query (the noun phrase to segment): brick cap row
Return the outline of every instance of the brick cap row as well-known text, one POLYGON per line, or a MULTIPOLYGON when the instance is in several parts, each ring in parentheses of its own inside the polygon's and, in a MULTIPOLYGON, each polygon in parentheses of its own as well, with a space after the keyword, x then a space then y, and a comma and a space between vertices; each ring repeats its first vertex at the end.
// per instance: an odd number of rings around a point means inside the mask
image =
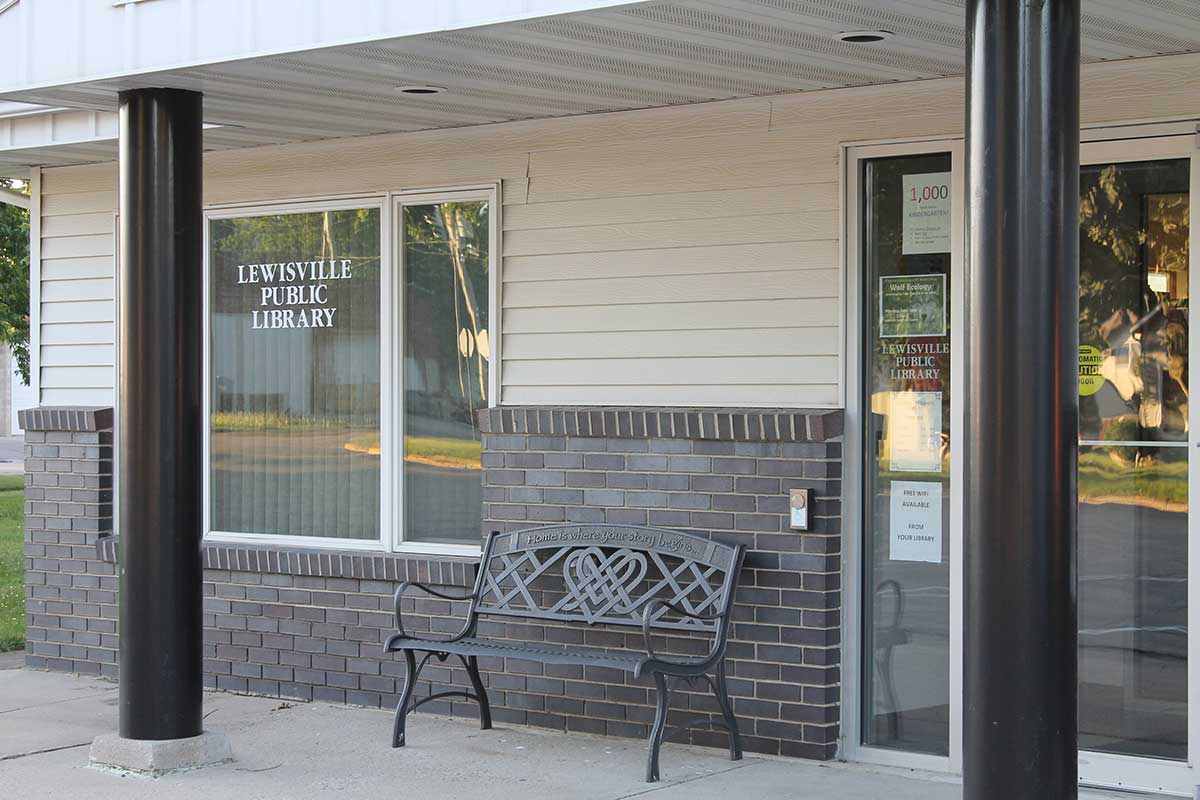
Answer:
POLYGON ((89 432, 109 430, 113 427, 114 411, 112 407, 72 406, 47 406, 27 409, 18 411, 18 424, 24 431, 80 431, 89 432))
POLYGON ((523 434, 615 438, 662 438, 746 442, 820 442, 839 439, 843 434, 844 412, 839 409, 686 408, 505 406, 477 411, 477 417, 481 432, 495 434, 523 434))
MULTIPOLYGON (((606 407, 562 407, 528 406, 485 409, 477 412, 481 432, 485 433, 526 434, 615 438, 673 438, 727 441, 794 442, 819 442, 841 438, 845 413, 840 409, 799 410, 795 409, 606 407)), ((111 429, 113 425, 113 407, 60 406, 25 409, 18 412, 19 425, 25 431, 98 431, 111 429)))
MULTIPOLYGON (((203 546, 203 567, 207 570, 279 574, 329 578, 344 578, 386 581, 420 581, 439 585, 469 587, 474 584, 479 558, 447 556, 341 551, 319 548, 264 546, 206 542, 203 546)), ((107 536, 96 543, 98 558, 109 563, 116 563, 119 555, 119 536, 107 536)))

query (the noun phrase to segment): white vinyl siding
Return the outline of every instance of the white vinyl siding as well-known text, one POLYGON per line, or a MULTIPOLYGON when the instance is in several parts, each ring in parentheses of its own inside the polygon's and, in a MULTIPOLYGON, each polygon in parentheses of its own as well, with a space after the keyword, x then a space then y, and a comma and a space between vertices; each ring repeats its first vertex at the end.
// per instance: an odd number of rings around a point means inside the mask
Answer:
POLYGON ((114 385, 115 256, 114 228, 117 199, 114 171, 110 164, 60 170, 43 170, 41 224, 40 357, 37 361, 42 405, 111 405, 114 385), (108 178, 109 188, 102 191, 77 191, 85 174, 101 172, 108 178))
MULTIPOLYGON (((205 155, 205 203, 226 204, 345 194, 502 183, 501 402, 509 404, 616 404, 840 407, 844 400, 840 143, 962 135, 963 81, 949 79, 637 111, 216 152, 205 155)), ((114 164, 44 169, 42 206, 41 403, 112 403, 114 164)), ((1083 119, 1090 123, 1200 117, 1200 56, 1084 65, 1083 119)))

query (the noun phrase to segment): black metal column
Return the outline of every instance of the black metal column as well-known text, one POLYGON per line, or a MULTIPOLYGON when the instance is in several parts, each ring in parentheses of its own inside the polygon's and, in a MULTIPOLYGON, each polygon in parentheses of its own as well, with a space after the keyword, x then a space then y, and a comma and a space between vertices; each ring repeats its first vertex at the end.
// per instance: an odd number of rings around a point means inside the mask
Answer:
POLYGON ((201 505, 202 453, 202 329, 201 94, 167 89, 139 89, 120 93, 119 344, 119 603, 120 735, 127 738, 157 740, 198 736, 202 731, 201 505))
POLYGON ((968 377, 965 584, 966 589, 964 763, 965 800, 1060 800, 1077 797, 1076 532, 1079 123, 1079 0, 971 0, 967 3, 968 295, 968 377))

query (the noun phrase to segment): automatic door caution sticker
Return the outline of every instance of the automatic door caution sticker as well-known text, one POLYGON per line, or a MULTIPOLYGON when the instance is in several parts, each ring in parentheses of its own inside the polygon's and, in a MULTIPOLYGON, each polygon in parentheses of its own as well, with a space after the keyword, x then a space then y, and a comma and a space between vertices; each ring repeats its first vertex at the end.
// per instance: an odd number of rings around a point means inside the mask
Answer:
POLYGON ((1079 380, 1079 396, 1090 396, 1096 393, 1105 384, 1105 379, 1101 374, 1100 370, 1103 357, 1098 348, 1090 345, 1080 345, 1079 350, 1078 362, 1079 380))

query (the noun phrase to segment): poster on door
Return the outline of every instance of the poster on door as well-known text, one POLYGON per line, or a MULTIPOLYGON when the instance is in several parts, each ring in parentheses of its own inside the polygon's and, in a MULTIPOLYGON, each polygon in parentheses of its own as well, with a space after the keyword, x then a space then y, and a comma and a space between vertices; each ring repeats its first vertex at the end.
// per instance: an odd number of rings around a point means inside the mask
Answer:
POLYGON ((884 276, 880 278, 879 302, 880 338, 899 338, 933 336, 940 337, 946 335, 946 302, 945 275, 939 274, 884 276))
POLYGON ((889 558, 893 561, 906 561, 936 563, 942 563, 942 483, 921 481, 891 481, 890 510, 889 558))
POLYGON ((951 247, 951 172, 937 172, 902 176, 902 216, 903 222, 902 255, 950 253, 951 247))
POLYGON ((887 414, 886 435, 889 469, 895 472, 943 472, 942 445, 942 392, 891 392, 887 414))

